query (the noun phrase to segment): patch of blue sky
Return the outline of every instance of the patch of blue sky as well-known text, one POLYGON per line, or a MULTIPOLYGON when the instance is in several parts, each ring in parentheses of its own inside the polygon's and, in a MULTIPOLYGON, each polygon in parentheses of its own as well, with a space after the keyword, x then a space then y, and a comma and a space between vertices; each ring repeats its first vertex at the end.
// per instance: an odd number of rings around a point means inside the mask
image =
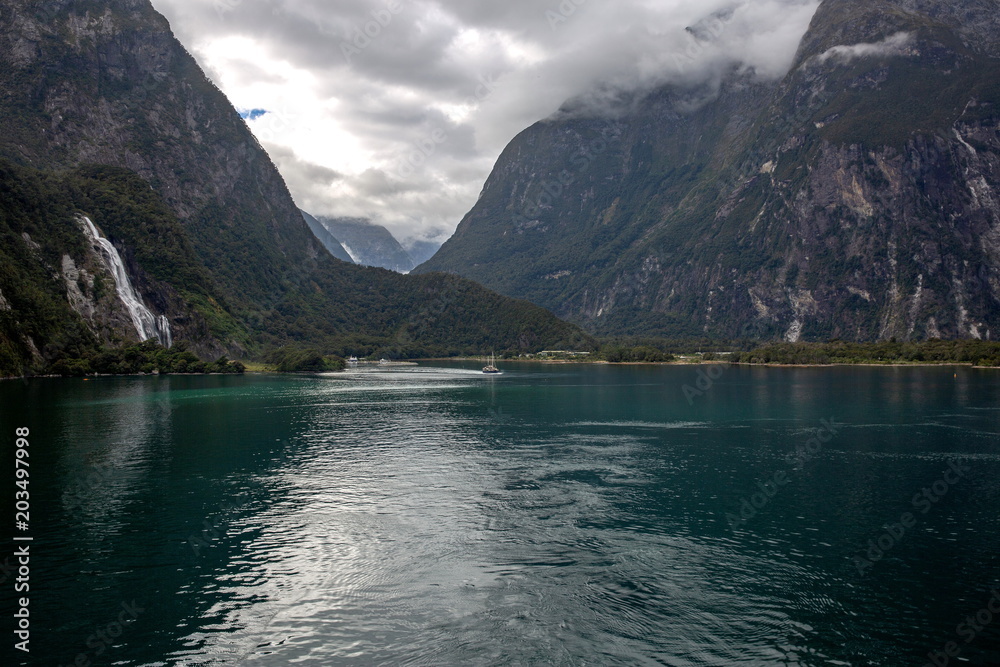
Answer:
POLYGON ((269 113, 266 109, 239 109, 238 111, 240 116, 245 120, 255 120, 269 113))

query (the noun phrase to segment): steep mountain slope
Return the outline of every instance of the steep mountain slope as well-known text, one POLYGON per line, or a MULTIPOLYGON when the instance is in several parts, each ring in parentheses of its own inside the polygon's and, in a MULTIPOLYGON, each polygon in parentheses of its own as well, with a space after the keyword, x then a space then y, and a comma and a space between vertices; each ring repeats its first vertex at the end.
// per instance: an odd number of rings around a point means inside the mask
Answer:
POLYGON ((414 268, 415 264, 407 252, 386 228, 364 219, 350 218, 336 218, 322 217, 318 219, 330 233, 341 241, 348 253, 357 264, 379 267, 399 272, 407 272, 414 268))
POLYGON ((440 241, 420 240, 413 240, 408 242, 404 241, 404 248, 412 260, 414 266, 424 263, 432 257, 440 248, 442 244, 440 241))
POLYGON ((79 219, 88 215, 121 257, 139 298, 155 317, 166 316, 178 339, 190 342, 206 353, 242 354, 281 344, 319 345, 334 353, 348 347, 390 350, 399 354, 549 346, 585 340, 577 331, 536 306, 503 298, 464 280, 443 276, 413 278, 338 262, 316 240, 296 208, 278 172, 236 112, 174 38, 166 22, 146 0, 9 0, 0 7, 0 156, 16 164, 4 173, 6 191, 20 194, 5 201, 0 232, 4 237, 0 290, 7 304, 1 347, 13 357, 0 374, 44 367, 84 346, 136 340, 119 307, 92 290, 117 284, 106 261, 102 267, 79 219), (42 275, 59 276, 39 293, 25 287, 42 275), (61 323, 87 330, 67 339, 54 335, 61 323), (72 190, 50 205, 51 193, 62 188, 72 190), (75 315, 68 315, 59 299, 66 299, 75 315))
POLYGON ((0 369, 24 371, 33 357, 51 360, 61 352, 76 355, 101 344, 113 345, 137 339, 138 326, 120 293, 131 287, 133 297, 160 315, 146 314, 145 331, 167 345, 173 338, 189 341, 202 356, 218 357, 223 349, 210 334, 210 329, 228 332, 237 340, 245 330, 227 313, 225 299, 214 289, 209 274, 198 261, 184 231, 171 211, 140 177, 126 170, 92 165, 56 175, 16 166, 0 159, 0 292, 5 296, 0 306, 5 354, 0 354, 0 369), (123 240, 124 255, 111 246, 115 257, 110 259, 93 231, 123 240), (85 215, 100 222, 94 227, 85 215), (135 290, 146 296, 136 297, 135 290))
POLYGON ((335 238, 319 220, 304 211, 301 211, 302 215, 308 226, 316 238, 330 253, 334 257, 343 261, 354 264, 354 262, 339 240, 335 238))
POLYGON ((612 120, 592 118, 571 107, 517 136, 500 157, 480 199, 439 253, 415 271, 448 270, 477 280, 504 293, 527 298, 597 331, 800 339, 848 338, 995 337, 1000 329, 1000 62, 997 2, 932 3, 922 0, 827 0, 819 7, 786 79, 769 84, 734 70, 719 89, 666 87, 649 95, 612 120))

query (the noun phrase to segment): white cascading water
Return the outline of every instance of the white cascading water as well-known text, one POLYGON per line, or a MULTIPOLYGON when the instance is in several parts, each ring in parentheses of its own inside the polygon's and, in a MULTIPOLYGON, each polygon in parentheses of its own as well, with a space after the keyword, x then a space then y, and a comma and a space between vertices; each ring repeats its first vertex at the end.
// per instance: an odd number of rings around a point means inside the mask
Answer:
POLYGON ((82 221, 87 232, 91 237, 95 248, 99 250, 108 268, 114 276, 118 296, 128 312, 141 340, 155 339, 162 345, 169 348, 172 344, 172 337, 168 319, 164 316, 155 316, 143 302, 131 283, 119 253, 109 240, 101 236, 95 225, 89 218, 84 216, 82 221))

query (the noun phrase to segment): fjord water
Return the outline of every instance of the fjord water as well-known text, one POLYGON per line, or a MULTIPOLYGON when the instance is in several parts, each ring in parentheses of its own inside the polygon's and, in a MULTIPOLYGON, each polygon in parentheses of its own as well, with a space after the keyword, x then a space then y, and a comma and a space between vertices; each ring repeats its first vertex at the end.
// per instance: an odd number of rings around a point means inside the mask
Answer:
MULTIPOLYGON (((46 380, 1 384, 5 461, 11 461, 14 427, 31 427, 31 664, 131 665, 923 665, 952 641, 962 650, 949 664, 1000 665, 1000 619, 960 630, 958 625, 987 606, 1000 578, 1000 374, 967 368, 721 368, 711 383, 694 367, 504 365, 504 376, 484 376, 472 364, 428 364, 313 376, 165 377, 46 380), (916 525, 892 528, 909 511, 916 525)), ((11 580, 3 585, 6 651, 11 647, 11 580)), ((4 499, 5 523, 14 512, 4 499)))

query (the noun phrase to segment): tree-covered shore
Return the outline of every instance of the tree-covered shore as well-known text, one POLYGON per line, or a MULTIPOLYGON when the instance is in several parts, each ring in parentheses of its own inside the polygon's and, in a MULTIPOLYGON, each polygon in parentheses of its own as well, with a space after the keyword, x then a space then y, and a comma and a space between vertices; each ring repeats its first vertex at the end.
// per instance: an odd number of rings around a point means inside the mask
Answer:
POLYGON ((242 374, 247 369, 242 362, 230 360, 224 356, 214 361, 204 361, 187 348, 184 343, 179 343, 167 349, 152 340, 125 347, 94 352, 78 358, 61 358, 38 375, 74 377, 105 375, 174 374, 242 374))
POLYGON ((764 344, 748 350, 736 350, 724 357, 734 363, 790 365, 903 365, 936 364, 945 365, 962 364, 986 367, 1000 367, 1000 342, 977 340, 932 340, 903 343, 895 340, 867 343, 833 341, 822 343, 782 343, 764 344))
MULTIPOLYGON (((767 366, 895 365, 967 365, 1000 369, 1000 342, 975 340, 902 342, 892 341, 865 343, 838 341, 811 343, 730 344, 700 340, 682 341, 648 339, 637 345, 624 342, 606 342, 593 351, 550 351, 528 354, 517 354, 511 351, 497 355, 500 360, 543 363, 681 364, 714 363, 767 366)), ((181 342, 167 349, 152 341, 120 348, 89 353, 79 358, 62 358, 37 375, 74 377, 103 375, 244 373, 249 370, 284 373, 336 372, 346 369, 345 355, 374 360, 381 358, 378 349, 365 354, 327 350, 313 346, 282 346, 254 360, 236 361, 223 357, 214 361, 201 360, 181 342)), ((437 356, 411 353, 407 355, 388 355, 394 361, 481 360, 487 353, 437 356)))

